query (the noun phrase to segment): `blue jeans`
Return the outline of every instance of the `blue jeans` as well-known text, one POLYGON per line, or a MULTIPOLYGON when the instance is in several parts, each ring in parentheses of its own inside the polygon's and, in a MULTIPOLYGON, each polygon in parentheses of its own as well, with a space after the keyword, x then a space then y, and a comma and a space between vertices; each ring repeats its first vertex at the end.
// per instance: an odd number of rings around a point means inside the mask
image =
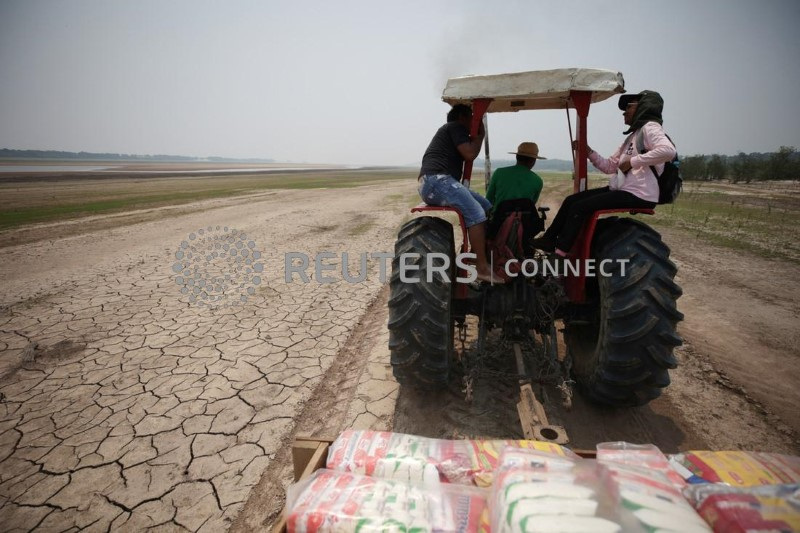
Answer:
POLYGON ((481 195, 465 187, 450 175, 444 174, 429 174, 421 176, 418 191, 422 200, 429 205, 453 207, 459 209, 465 220, 466 226, 470 227, 481 223, 487 220, 486 212, 490 209, 492 204, 481 195))

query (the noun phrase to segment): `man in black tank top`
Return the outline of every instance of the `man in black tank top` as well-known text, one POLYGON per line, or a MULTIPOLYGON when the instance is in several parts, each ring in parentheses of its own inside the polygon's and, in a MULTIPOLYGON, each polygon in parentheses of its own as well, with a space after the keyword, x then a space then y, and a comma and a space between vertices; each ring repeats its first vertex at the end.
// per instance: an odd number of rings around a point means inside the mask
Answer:
POLYGON ((472 111, 467 105, 456 104, 447 115, 448 122, 437 131, 424 154, 420 171, 418 191, 423 201, 428 205, 449 206, 459 209, 465 219, 472 251, 476 256, 476 266, 479 280, 502 283, 502 279, 493 275, 486 257, 485 228, 487 217, 486 213, 491 207, 491 203, 479 194, 465 187, 460 183, 464 161, 473 161, 480 152, 485 133, 481 123, 477 137, 470 139, 469 128, 472 118, 472 111))

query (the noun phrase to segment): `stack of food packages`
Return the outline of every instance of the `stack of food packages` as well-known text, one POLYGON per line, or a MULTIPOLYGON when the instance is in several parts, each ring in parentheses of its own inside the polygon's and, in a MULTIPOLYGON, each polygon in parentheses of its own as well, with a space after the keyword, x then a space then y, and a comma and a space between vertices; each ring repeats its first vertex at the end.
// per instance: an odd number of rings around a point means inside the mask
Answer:
POLYGON ((577 457, 570 451, 554 443, 526 440, 448 440, 427 438, 398 433, 369 431, 345 430, 332 445, 328 453, 327 468, 354 473, 409 482, 435 484, 439 482, 488 487, 492 484, 492 475, 498 463, 501 451, 506 447, 531 449, 556 455, 577 457))
POLYGON ((582 459, 564 447, 551 443, 520 440, 438 440, 397 433, 347 430, 330 446, 326 468, 291 487, 287 496, 287 529, 291 532, 339 531, 343 532, 398 531, 414 532, 563 531, 578 532, 709 532, 708 523, 717 531, 800 531, 800 458, 740 452, 690 452, 667 459, 654 445, 635 445, 622 442, 598 444, 596 460, 582 459), (760 485, 777 480, 783 484, 753 489, 744 484, 760 485))
POLYGON ((769 532, 800 531, 800 457, 769 453, 737 451, 692 451, 671 456, 670 462, 673 469, 681 474, 690 485, 684 490, 684 494, 708 523, 718 532, 769 532))
POLYGON ((568 450, 552 443, 521 440, 447 440, 426 438, 396 433, 347 430, 329 448, 326 469, 317 471, 309 478, 290 487, 287 496, 287 530, 291 532, 346 531, 365 533, 371 531, 405 531, 409 533, 489 531, 489 516, 487 504, 492 477, 504 448, 537 450, 552 457, 577 457, 568 450))

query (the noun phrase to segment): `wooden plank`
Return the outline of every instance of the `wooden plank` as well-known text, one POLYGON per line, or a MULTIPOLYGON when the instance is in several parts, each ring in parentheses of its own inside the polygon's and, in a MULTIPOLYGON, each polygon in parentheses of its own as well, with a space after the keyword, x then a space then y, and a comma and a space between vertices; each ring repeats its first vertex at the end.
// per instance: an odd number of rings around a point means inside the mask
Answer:
POLYGON ((292 447, 292 454, 294 473, 294 480, 297 481, 301 478, 303 472, 320 444, 324 444, 329 447, 334 441, 334 439, 325 437, 320 438, 304 436, 297 436, 292 447))
POLYGON ((317 448, 312 455, 308 463, 302 473, 299 479, 304 479, 309 476, 315 471, 324 467, 326 463, 329 444, 324 442, 320 442, 317 448))
MULTIPOLYGON (((298 437, 295 441, 292 450, 294 472, 295 474, 295 482, 309 477, 315 471, 326 466, 327 454, 332 440, 326 439, 314 439, 302 437, 298 437)), ((279 518, 273 526, 272 533, 286 533, 286 528, 287 510, 285 506, 279 518)))
MULTIPOLYGON (((523 432, 526 439, 531 440, 535 440, 533 428, 535 424, 535 414, 531 407, 530 395, 534 394, 530 385, 525 379, 520 379, 520 400, 517 404, 517 408, 523 432)), ((520 345, 515 342, 513 348, 518 374, 523 376, 526 372, 524 362, 520 345)))
POLYGON ((278 520, 274 524, 272 529, 272 533, 287 533, 287 525, 286 508, 284 507, 278 520))
POLYGON ((550 425, 542 406, 538 401, 534 393, 530 384, 525 384, 520 387, 520 399, 526 403, 526 411, 530 412, 530 418, 534 425, 550 425))
MULTIPOLYGON (((551 425, 548 420, 544 407, 536 398, 529 380, 520 379, 520 401, 516 404, 523 432, 526 439, 553 442, 559 444, 567 444, 569 440, 564 427, 551 425)), ((521 376, 525 374, 525 367, 521 347, 516 341, 513 346, 518 372, 521 376)))
POLYGON ((335 438, 325 436, 321 437, 314 437, 306 435, 299 435, 295 437, 295 443, 302 441, 305 441, 317 443, 323 442, 325 443, 332 444, 335 440, 335 438))
POLYGON ((292 447, 292 456, 294 472, 294 481, 297 482, 301 477, 308 464, 321 443, 313 441, 297 440, 292 447))
POLYGON ((572 449, 574 450, 571 450, 579 456, 586 459, 596 459, 596 450, 595 450, 594 450, 572 449))
POLYGON ((530 385, 523 385, 520 390, 520 400, 517 404, 517 408, 524 436, 529 440, 535 440, 534 429, 533 431, 534 423, 534 415, 531 409, 529 400, 526 396, 526 386, 529 390, 530 385))

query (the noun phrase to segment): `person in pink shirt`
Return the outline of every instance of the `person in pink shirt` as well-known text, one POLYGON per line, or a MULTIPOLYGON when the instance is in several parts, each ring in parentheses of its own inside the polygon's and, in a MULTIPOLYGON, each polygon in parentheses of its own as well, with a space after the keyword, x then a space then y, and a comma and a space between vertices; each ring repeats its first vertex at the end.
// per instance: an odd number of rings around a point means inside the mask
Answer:
MULTIPOLYGON (((624 123, 630 127, 624 132, 627 136, 624 142, 609 158, 605 159, 589 147, 588 158, 597 169, 606 174, 612 174, 609 185, 605 187, 579 192, 567 197, 543 236, 532 241, 534 247, 563 256, 568 254, 586 218, 597 210, 617 208, 652 208, 658 203, 659 191, 657 179, 651 167, 659 174, 664 171, 664 164, 675 157, 676 149, 663 130, 662 123, 663 100, 657 92, 646 90, 636 94, 627 94, 620 97, 618 105, 623 112, 624 123), (645 152, 640 154, 637 148, 637 135, 643 135, 645 152)), ((572 149, 578 148, 576 140, 572 149)))

